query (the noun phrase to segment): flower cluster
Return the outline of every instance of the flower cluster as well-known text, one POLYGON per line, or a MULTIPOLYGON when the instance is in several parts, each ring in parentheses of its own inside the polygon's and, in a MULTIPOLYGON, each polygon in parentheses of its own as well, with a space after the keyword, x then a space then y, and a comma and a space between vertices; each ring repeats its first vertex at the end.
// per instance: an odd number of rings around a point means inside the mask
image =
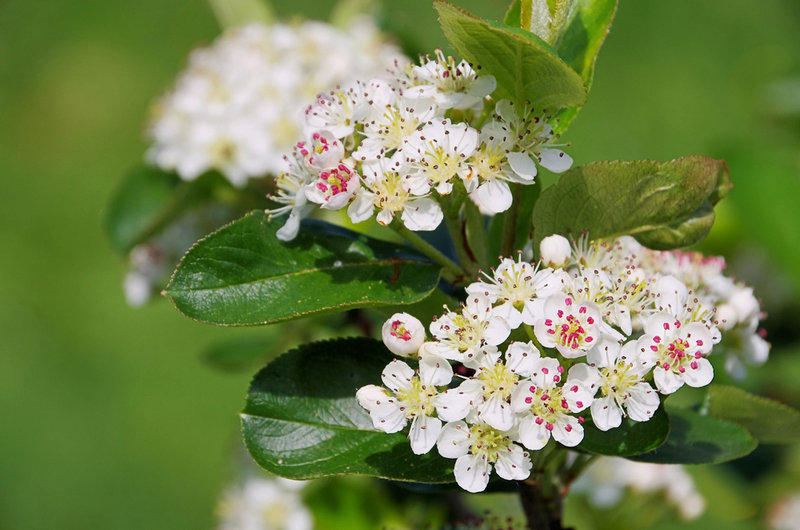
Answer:
POLYGON ((309 99, 320 91, 360 78, 379 74, 403 59, 399 49, 386 43, 370 19, 354 19, 348 30, 343 31, 325 23, 310 21, 294 25, 278 24, 266 26, 255 23, 229 30, 207 48, 196 49, 189 57, 188 66, 178 79, 172 91, 162 97, 155 107, 148 133, 153 142, 147 153, 148 160, 164 169, 176 171, 183 179, 190 180, 211 169, 219 170, 236 186, 243 186, 248 179, 278 174, 286 169, 283 156, 302 136, 303 111, 309 99))
POLYGON ((706 501, 698 490, 693 479, 682 466, 645 463, 632 461, 620 458, 603 457, 594 462, 575 482, 570 488, 570 493, 585 493, 595 507, 609 508, 618 504, 626 494, 628 489, 640 494, 662 493, 669 505, 676 509, 683 520, 694 520, 705 512, 706 501))
POLYGON ((277 178, 278 193, 271 199, 284 205, 270 211, 275 215, 289 213, 289 218, 277 236, 290 241, 296 234, 299 220, 315 207, 331 210, 346 209, 350 220, 356 224, 374 216, 381 225, 389 225, 396 216, 410 231, 434 230, 444 218, 440 202, 455 192, 467 194, 484 213, 492 214, 506 211, 513 204, 509 183, 533 184, 538 165, 555 172, 563 172, 571 166, 573 160, 554 144, 556 138, 546 115, 535 113, 529 106, 519 109, 507 100, 495 102, 489 98, 497 84, 491 75, 481 75, 466 62, 457 62, 437 51, 434 57, 423 57, 419 66, 398 64, 388 76, 342 85, 333 90, 319 94, 305 112, 306 140, 297 143, 287 160, 289 169, 277 178))
POLYGON ((402 360, 393 360, 382 373, 383 387, 368 384, 356 393, 360 404, 369 412, 375 427, 386 432, 399 432, 411 420, 410 438, 412 451, 421 455, 436 446, 442 456, 455 459, 455 479, 462 488, 475 493, 486 488, 492 468, 505 480, 519 480, 528 477, 532 464, 529 451, 541 450, 552 439, 566 447, 576 447, 584 437, 583 423, 589 418, 601 432, 621 426, 624 416, 640 423, 651 419, 660 405, 660 395, 671 394, 684 385, 701 388, 711 382, 714 372, 707 358, 726 330, 739 329, 740 333, 757 325, 749 321, 719 322, 718 313, 733 298, 752 291, 730 282, 730 297, 721 297, 721 268, 718 261, 701 259, 696 254, 652 252, 628 236, 609 242, 568 241, 560 235, 542 240, 540 264, 506 258, 489 274, 466 288, 467 300, 458 311, 447 311, 429 325, 430 341, 421 322, 406 313, 394 314, 382 328, 384 343, 396 355, 415 355, 419 363, 418 372, 402 360), (678 265, 670 267, 668 258, 678 265))
POLYGON ((245 478, 240 484, 231 487, 226 491, 218 509, 219 519, 217 529, 222 530, 246 530, 279 529, 306 530, 315 527, 311 512, 304 503, 301 494, 306 483, 278 477, 252 477, 245 478))

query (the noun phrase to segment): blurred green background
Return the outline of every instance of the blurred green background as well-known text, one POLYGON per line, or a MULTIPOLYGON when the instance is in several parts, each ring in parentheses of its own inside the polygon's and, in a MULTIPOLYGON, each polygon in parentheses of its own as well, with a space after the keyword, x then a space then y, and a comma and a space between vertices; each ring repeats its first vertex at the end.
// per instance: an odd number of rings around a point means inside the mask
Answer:
MULTIPOLYGON (((139 311, 125 306, 121 288, 125 261, 111 252, 100 229, 104 206, 124 171, 141 161, 145 145, 141 135, 148 105, 176 76, 193 46, 213 41, 219 30, 206 3, 200 0, 144 0, 126 3, 91 0, 79 2, 6 0, 0 4, 0 302, 0 529, 89 528, 212 528, 213 506, 221 488, 232 473, 231 455, 238 446, 238 417, 250 373, 219 373, 201 362, 200 352, 211 340, 256 333, 260 330, 214 328, 188 321, 163 300, 139 311)), ((800 207, 800 4, 795 0, 623 1, 599 59, 591 99, 565 137, 576 163, 605 159, 668 159, 692 153, 728 159, 735 188, 719 209, 719 220, 704 249, 727 254, 736 276, 756 286, 770 316, 766 325, 774 344, 773 363, 751 372, 747 386, 799 406, 800 351, 796 321, 800 283, 800 207)), ((748 517, 788 490, 800 490, 800 458, 790 450, 767 447, 746 461, 718 472, 701 469, 711 490, 730 489, 702 525, 727 529, 733 518, 744 528, 758 527, 748 517), (737 515, 721 506, 746 497, 754 509, 737 515)), ((382 19, 413 49, 424 50, 444 44, 429 1, 415 0, 391 7, 382 19)), ((277 7, 318 18, 326 16, 330 2, 304 0, 277 7)), ((484 16, 500 18, 506 2, 456 2, 484 16)))

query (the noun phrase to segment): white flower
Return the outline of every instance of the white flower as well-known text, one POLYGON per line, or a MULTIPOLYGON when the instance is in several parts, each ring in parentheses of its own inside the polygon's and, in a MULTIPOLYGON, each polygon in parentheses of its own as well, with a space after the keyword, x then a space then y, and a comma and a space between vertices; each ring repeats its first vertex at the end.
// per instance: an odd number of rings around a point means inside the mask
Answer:
POLYGON ((478 352, 485 345, 496 346, 507 340, 511 330, 505 320, 494 313, 489 298, 481 294, 469 295, 460 312, 448 312, 430 324, 430 331, 438 341, 435 346, 437 353, 445 358, 461 362, 470 367, 476 367, 480 360, 477 356, 478 352))
POLYGON ((177 80, 173 89, 155 104, 148 133, 153 142, 147 153, 148 160, 166 170, 174 170, 185 180, 193 179, 211 169, 218 169, 236 186, 243 186, 248 179, 280 174, 287 169, 282 156, 301 138, 303 113, 308 100, 318 93, 359 78, 368 78, 385 70, 398 60, 405 61, 397 49, 386 44, 370 20, 362 19, 353 27, 341 30, 320 22, 307 22, 293 25, 277 24, 269 26, 252 24, 228 30, 209 47, 197 49, 190 55, 187 67, 177 80), (371 46, 354 45, 356 38, 360 42, 372 42, 371 46))
POLYGON ((337 166, 322 170, 317 178, 306 186, 305 196, 312 202, 319 204, 321 208, 335 210, 343 208, 355 195, 360 187, 360 179, 347 163, 341 162, 337 166))
POLYGON ((701 387, 710 383, 713 378, 713 368, 704 355, 710 353, 713 345, 711 333, 706 326, 698 322, 694 322, 684 325, 671 313, 659 312, 649 317, 645 323, 645 333, 638 341, 638 346, 646 358, 656 364, 653 374, 657 389, 664 394, 674 393, 685 383, 693 387, 701 387))
POLYGON ((513 428, 514 418, 509 401, 511 395, 520 377, 528 377, 534 372, 535 360, 539 358, 539 351, 530 343, 512 342, 505 355, 505 362, 501 361, 499 352, 493 347, 488 347, 480 351, 477 356, 479 361, 474 377, 466 380, 462 384, 439 395, 436 406, 439 417, 448 422, 466 418, 471 421, 470 413, 474 410, 478 420, 500 431, 507 431, 513 428))
POLYGON ((404 356, 408 356, 417 352, 422 345, 425 339, 425 329, 421 322, 413 316, 407 313, 395 313, 382 325, 382 339, 387 348, 394 354, 404 356))
POLYGON ((299 230, 300 221, 309 214, 313 206, 308 204, 306 195, 307 185, 314 179, 314 175, 310 172, 301 151, 296 148, 291 159, 287 157, 288 170, 280 174, 275 180, 277 195, 269 194, 268 199, 285 205, 268 211, 270 218, 289 213, 289 218, 277 232, 278 240, 289 241, 295 238, 299 230))
POLYGON ((566 358, 576 358, 585 354, 601 337, 600 325, 602 318, 600 311, 595 304, 586 301, 578 302, 568 295, 556 294, 547 298, 544 305, 543 316, 534 323, 534 332, 536 337, 544 347, 555 348, 566 358))
POLYGON ((444 109, 469 109, 480 105, 484 97, 492 93, 496 87, 496 80, 491 74, 478 77, 472 67, 463 60, 457 65, 452 57, 445 57, 441 50, 436 50, 434 58, 419 66, 412 67, 412 82, 416 85, 407 89, 403 95, 410 98, 433 98, 438 106, 444 109))
POLYGON ((456 458, 454 473, 458 485, 470 493, 482 492, 488 484, 493 464, 495 470, 500 477, 507 480, 523 480, 529 477, 532 464, 529 455, 518 445, 513 443, 509 435, 486 425, 476 424, 469 427, 463 420, 446 424, 442 430, 437 443, 438 452, 446 458, 456 458))
POLYGON ((572 447, 578 444, 583 438, 582 418, 577 418, 569 414, 581 411, 592 405, 593 393, 579 380, 571 374, 580 364, 573 366, 565 383, 562 379, 564 370, 554 358, 540 358, 535 361, 534 371, 529 380, 521 380, 517 385, 511 397, 512 410, 519 415, 519 440, 525 447, 537 451, 546 445, 551 436, 565 446, 572 447))
POLYGON ((310 131, 325 130, 330 131, 333 136, 340 139, 352 134, 356 123, 367 115, 369 108, 369 101, 367 97, 367 89, 359 80, 345 87, 338 87, 325 93, 320 93, 317 97, 315 103, 307 108, 305 112, 306 126, 310 131))
POLYGON ((522 260, 520 255, 519 260, 515 261, 509 258, 503 258, 491 276, 484 274, 486 280, 470 284, 466 289, 468 294, 482 294, 488 297, 493 304, 497 304, 494 308, 494 313, 506 320, 512 329, 516 329, 522 323, 533 325, 537 318, 541 318, 545 299, 549 296, 558 293, 561 289, 566 276, 563 272, 550 269, 540 269, 522 260))
POLYGON ((434 445, 441 430, 442 421, 432 416, 435 412, 436 386, 443 386, 449 383, 453 374, 451 366, 446 360, 430 353, 419 356, 420 366, 418 377, 406 363, 395 359, 387 365, 382 374, 382 381, 391 392, 375 385, 368 385, 359 389, 356 395, 359 404, 369 412, 375 428, 388 433, 398 432, 406 426, 408 419, 413 419, 409 435, 412 451, 416 454, 426 454, 434 445))
POLYGON ((360 161, 375 159, 384 154, 402 148, 403 142, 417 131, 418 127, 435 118, 439 109, 429 100, 411 100, 404 98, 400 98, 396 101, 392 101, 382 106, 373 103, 370 113, 363 121, 364 125, 363 132, 364 136, 357 150, 353 152, 353 158, 360 161))
POLYGON ((525 107, 521 118, 518 114, 509 100, 502 100, 497 103, 495 110, 509 135, 514 141, 515 147, 507 156, 512 169, 521 176, 534 177, 537 172, 534 162, 530 157, 534 156, 540 165, 555 173, 562 173, 572 166, 572 158, 553 144, 554 136, 552 127, 539 117, 533 115, 532 109, 525 107))
POLYGON ((228 489, 219 506, 220 517, 218 530, 310 530, 314 526, 311 512, 303 503, 299 490, 302 483, 277 477, 273 479, 252 477, 247 479, 241 485, 228 489))
POLYGON ((452 180, 457 177, 465 180, 469 179, 470 169, 467 158, 471 156, 477 147, 478 139, 478 132, 464 123, 452 124, 449 119, 429 123, 404 140, 402 152, 406 159, 414 179, 434 186, 440 194, 449 194, 452 189, 452 180))
POLYGON ((622 416, 628 416, 636 422, 648 421, 654 414, 660 403, 658 395, 655 391, 644 379, 654 364, 652 360, 640 358, 637 341, 630 341, 622 347, 615 340, 603 339, 587 353, 587 364, 576 365, 570 372, 570 376, 581 382, 593 393, 599 389, 601 395, 593 401, 590 409, 593 422, 600 430, 604 431, 621 426, 622 416))
POLYGON ((512 170, 505 155, 514 144, 506 131, 499 123, 493 122, 483 127, 479 135, 480 146, 469 159, 470 172, 464 182, 471 199, 480 206, 483 211, 489 214, 499 213, 508 210, 512 203, 512 195, 508 182, 527 184, 533 184, 533 176, 528 175, 522 176, 512 170))
POLYGON ((566 266, 569 262, 571 254, 571 246, 568 239, 558 234, 554 234, 542 239, 540 243, 540 258, 545 266, 557 268, 566 266))
POLYGON ((381 225, 389 225, 397 213, 401 212, 401 220, 408 229, 415 231, 433 231, 442 221, 443 213, 438 203, 427 197, 413 194, 412 187, 414 183, 405 173, 401 154, 396 154, 391 159, 381 158, 377 160, 364 162, 362 166, 363 176, 363 185, 348 208, 348 215, 353 223, 358 223, 370 218, 377 207, 380 210, 376 218, 381 225))

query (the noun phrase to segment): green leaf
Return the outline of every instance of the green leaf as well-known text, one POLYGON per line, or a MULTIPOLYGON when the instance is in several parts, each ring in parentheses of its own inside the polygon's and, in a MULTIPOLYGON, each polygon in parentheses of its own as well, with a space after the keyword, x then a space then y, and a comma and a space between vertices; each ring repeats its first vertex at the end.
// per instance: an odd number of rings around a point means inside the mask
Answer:
POLYGON ((707 407, 707 411, 710 416, 731 422, 743 427, 761 443, 794 443, 800 441, 800 411, 779 402, 762 397, 753 395, 741 389, 735 387, 722 385, 714 385, 709 388, 707 407))
POLYGON ((520 0, 514 0, 509 7, 506 12, 504 16, 503 23, 508 26, 520 28, 522 27, 521 21, 522 13, 522 8, 520 0))
POLYGON ((276 232, 280 222, 271 222, 263 211, 254 211, 198 242, 185 256, 176 270, 165 292, 183 314, 198 320, 221 325, 248 325, 265 324, 320 313, 387 304, 411 304, 424 298, 438 285, 440 267, 408 253, 405 249, 320 222, 305 224, 296 239, 287 243, 277 239, 276 232))
POLYGON ((530 32, 500 23, 489 23, 460 8, 440 0, 433 3, 439 14, 440 24, 447 39, 460 55, 480 68, 482 72, 493 75, 497 81, 497 88, 494 94, 495 99, 507 98, 522 106, 526 101, 538 108, 558 109, 583 105, 587 98, 582 78, 560 58, 550 46, 530 32))
POLYGON ((666 402, 666 407, 670 420, 670 431, 667 440, 655 450, 643 454, 626 457, 632 460, 665 464, 696 464, 719 463, 742 457, 753 451, 757 445, 757 441, 741 426, 709 416, 705 416, 689 410, 672 407, 666 402))
POLYGON ((256 375, 249 390, 245 408, 241 415, 244 440, 250 453, 259 465, 272 472, 288 478, 305 479, 344 474, 361 474, 401 481, 436 483, 453 483, 453 461, 442 458, 434 451, 424 455, 413 455, 405 433, 388 434, 374 430, 370 416, 355 400, 356 390, 364 385, 380 383, 380 374, 393 357, 380 341, 354 338, 307 344, 278 358, 256 375))
POLYGON ((541 239, 552 234, 577 234, 586 230, 592 238, 611 238, 627 234, 635 237, 641 244, 654 249, 670 249, 694 244, 706 235, 714 221, 713 204, 725 196, 731 186, 727 166, 724 161, 698 156, 692 156, 665 162, 650 161, 616 162, 599 162, 573 168, 562 175, 558 181, 543 192, 533 210, 534 248, 537 249, 541 239))
POLYGON ((107 210, 104 224, 110 243, 115 250, 123 254, 128 252, 139 243, 147 239, 160 225, 159 221, 178 188, 186 186, 175 174, 165 172, 155 168, 141 166, 135 169, 128 174, 115 191, 107 210))
POLYGON ((264 24, 271 24, 275 22, 275 15, 269 3, 265 0, 208 0, 209 5, 222 30, 254 22, 258 22, 264 24))
POLYGON ((596 454, 615 456, 630 456, 649 452, 657 448, 666 440, 670 430, 669 416, 660 406, 648 422, 636 422, 626 417, 621 426, 604 432, 600 430, 590 421, 584 422, 584 439, 577 447, 577 449, 596 454))
MULTIPOLYGON (((583 77, 587 94, 592 84, 595 64, 600 49, 609 30, 617 9, 617 0, 575 0, 565 26, 555 46, 558 56, 583 77)), ((558 122, 555 126, 556 135, 563 133, 580 109, 573 107, 563 110, 555 116, 558 122)))

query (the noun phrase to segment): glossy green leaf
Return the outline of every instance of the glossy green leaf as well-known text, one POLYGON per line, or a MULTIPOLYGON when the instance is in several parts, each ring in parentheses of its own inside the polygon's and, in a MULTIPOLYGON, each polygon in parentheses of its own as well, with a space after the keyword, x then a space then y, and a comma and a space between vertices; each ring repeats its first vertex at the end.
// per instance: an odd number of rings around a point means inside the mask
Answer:
POLYGON ((694 244, 706 235, 714 221, 713 205, 724 196, 731 187, 727 166, 724 161, 698 156, 692 156, 661 163, 656 161, 600 162, 576 167, 563 174, 558 181, 543 192, 533 210, 534 248, 538 248, 539 242, 547 235, 588 232, 591 238, 609 238, 627 234, 635 237, 641 244, 654 249, 670 249, 694 244))
POLYGON ((408 253, 405 249, 320 222, 305 224, 295 240, 283 243, 275 236, 281 221, 271 222, 263 211, 254 211, 198 242, 183 258, 165 291, 179 310, 189 317, 205 322, 224 325, 248 325, 265 324, 320 313, 387 304, 411 304, 424 298, 438 285, 440 270, 438 266, 408 253))
POLYGON ((538 108, 558 109, 583 105, 587 99, 582 77, 558 57, 553 48, 530 32, 500 23, 487 22, 458 7, 443 1, 437 0, 434 5, 439 14, 440 25, 447 39, 459 54, 476 66, 480 66, 482 72, 493 75, 497 81, 497 88, 493 95, 496 99, 507 98, 520 105, 529 102, 538 108))
POLYGON ((800 411, 779 402, 762 397, 753 395, 741 389, 735 387, 722 385, 714 385, 709 388, 707 407, 707 411, 709 415, 744 427, 753 436, 761 443, 794 443, 800 441, 800 411))
POLYGON ((153 234, 159 226, 160 222, 177 189, 185 186, 176 175, 154 168, 142 166, 130 172, 115 191, 105 215, 105 229, 112 247, 117 251, 124 254, 153 234))
MULTIPOLYGON (((593 80, 594 68, 599 51, 608 33, 617 9, 617 0, 576 0, 560 36, 554 47, 560 58, 580 74, 584 81, 586 91, 589 92, 593 80)), ((555 116, 558 121, 554 128, 557 134, 563 133, 579 111, 579 107, 573 107, 562 111, 555 116)))
POLYGON ((667 440, 652 452, 627 457, 637 461, 666 464, 696 464, 719 463, 742 457, 753 451, 757 445, 757 441, 741 426, 685 409, 672 407, 666 402, 666 407, 670 420, 670 431, 667 440))
POLYGON ((635 422, 629 418, 625 419, 620 427, 604 431, 599 430, 590 420, 584 423, 584 439, 576 448, 580 450, 596 454, 615 456, 630 456, 649 452, 657 448, 666 440, 670 430, 669 417, 660 406, 653 417, 647 422, 635 422))
POLYGON ((405 433, 388 434, 374 430, 370 416, 355 400, 356 389, 368 384, 380 384, 380 374, 393 357, 380 341, 353 338, 307 344, 278 358, 256 375, 249 390, 245 408, 241 415, 244 440, 253 458, 265 469, 288 478, 305 479, 344 474, 361 474, 403 481, 438 483, 453 482, 453 461, 440 457, 435 450, 425 455, 413 455, 405 433))

